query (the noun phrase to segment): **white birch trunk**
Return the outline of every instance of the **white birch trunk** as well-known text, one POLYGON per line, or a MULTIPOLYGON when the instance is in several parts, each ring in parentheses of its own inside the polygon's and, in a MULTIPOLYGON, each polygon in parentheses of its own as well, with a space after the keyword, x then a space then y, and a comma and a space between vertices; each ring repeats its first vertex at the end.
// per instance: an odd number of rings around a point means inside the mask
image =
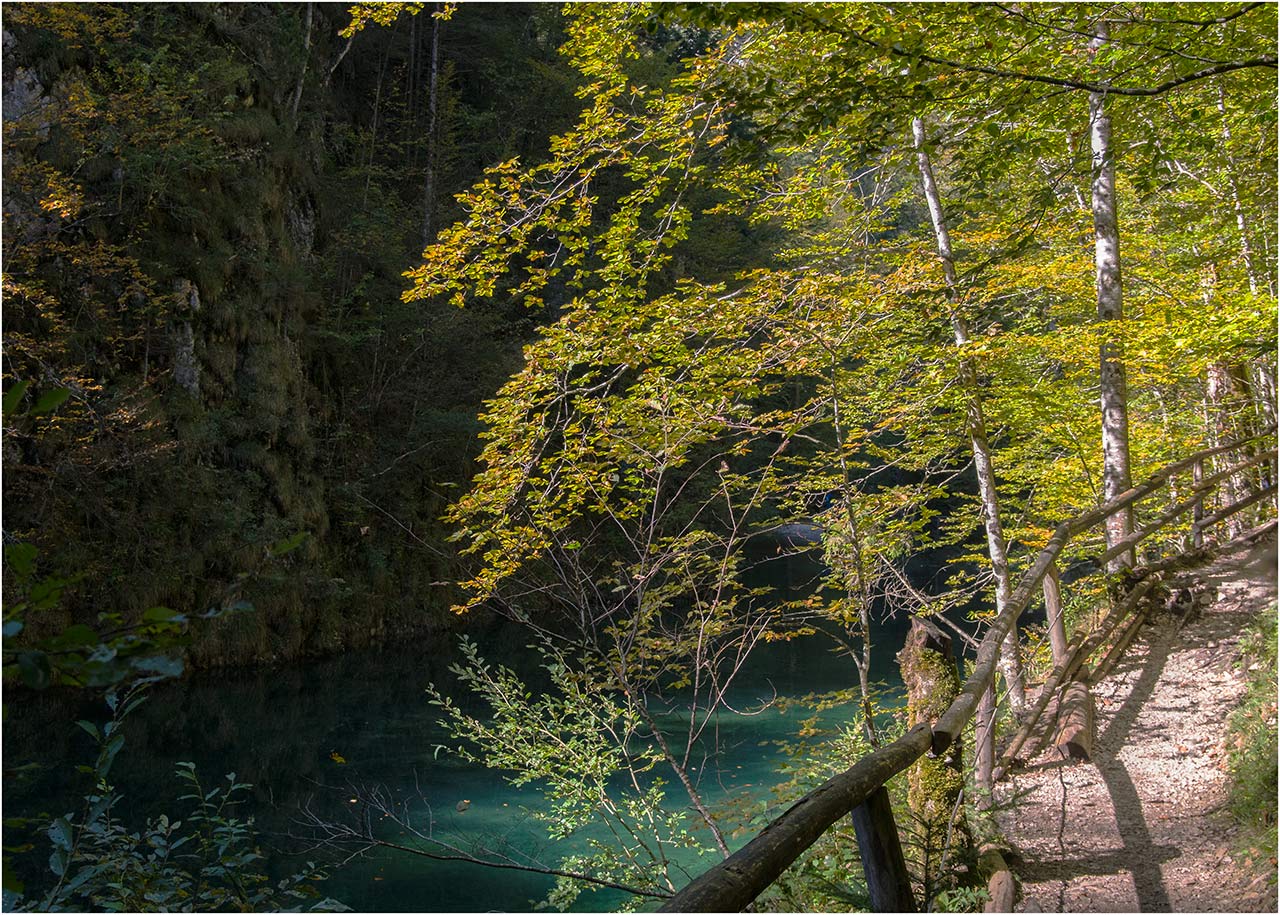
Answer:
MULTIPOLYGON (((1123 319, 1121 271, 1115 184, 1114 151, 1111 138, 1111 120, 1106 107, 1106 93, 1089 93, 1089 108, 1092 155, 1092 203, 1095 239, 1097 311, 1099 322, 1116 322, 1116 326, 1108 329, 1100 346, 1099 380, 1102 428, 1103 472, 1103 501, 1109 501, 1130 487, 1130 474, 1127 405, 1127 387, 1122 345, 1117 328, 1123 319)), ((1126 509, 1109 517, 1106 527, 1108 547, 1132 532, 1132 510, 1126 509)), ((1101 22, 1089 47, 1096 53, 1109 40, 1109 28, 1101 22)), ((1109 572, 1133 566, 1133 553, 1128 552, 1108 562, 1109 572)))
MULTIPOLYGON (((1232 137, 1227 118, 1224 94, 1220 84, 1217 88, 1217 106, 1222 118, 1222 129, 1223 145, 1227 166, 1228 185, 1239 235, 1241 254, 1249 287, 1252 294, 1257 295, 1259 288, 1258 274, 1252 248, 1248 223, 1240 195, 1236 174, 1237 168, 1232 149, 1232 137)), ((1274 294, 1274 287, 1269 283, 1269 291, 1274 294)))
POLYGON ((309 61, 312 35, 313 15, 313 2, 306 3, 304 50, 303 61, 291 105, 291 124, 296 125, 300 102, 303 92, 309 61))
MULTIPOLYGON (((1241 255, 1250 292, 1256 296, 1265 283, 1266 292, 1274 296, 1276 291, 1274 278, 1269 272, 1259 269, 1251 241, 1251 229, 1241 197, 1237 178, 1238 166, 1232 151, 1232 135, 1230 130, 1222 87, 1219 83, 1216 87, 1217 93, 1217 106, 1222 118, 1222 136, 1227 169, 1227 180, 1238 231, 1241 255)), ((1253 385, 1257 406, 1269 425, 1274 423, 1276 418, 1275 374, 1273 357, 1267 356, 1255 361, 1253 368, 1254 380, 1253 385)))
MULTIPOLYGON (((1002 613, 1011 596, 1006 540, 1003 535, 994 469, 978 387, 977 373, 971 359, 962 356, 959 369, 961 382, 967 394, 966 421, 983 510, 989 555, 996 584, 996 610, 1002 613)), ((913 132, 918 164, 948 291, 949 315, 956 347, 962 351, 970 341, 967 325, 958 305, 958 282, 950 238, 925 142, 924 126, 920 118, 913 119, 913 132)), ((1009 691, 1010 705, 1020 713, 1025 706, 1025 692, 1016 627, 1012 627, 1002 647, 1000 669, 1009 691)))

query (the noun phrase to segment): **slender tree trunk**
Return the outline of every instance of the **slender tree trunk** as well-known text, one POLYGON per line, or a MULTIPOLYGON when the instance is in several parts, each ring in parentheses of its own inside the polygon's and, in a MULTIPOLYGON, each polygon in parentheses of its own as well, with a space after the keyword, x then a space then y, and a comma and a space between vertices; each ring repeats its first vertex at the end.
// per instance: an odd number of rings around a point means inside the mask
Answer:
POLYGON ((1069 130, 1066 134, 1066 145, 1072 178, 1070 182, 1071 189, 1079 209, 1083 211, 1089 208, 1084 198, 1079 185, 1074 178, 1074 169, 1076 160, 1077 148, 1077 144, 1069 130))
MULTIPOLYGON (((1207 395, 1212 407, 1216 437, 1219 444, 1249 435, 1253 430, 1248 407, 1251 398, 1247 373, 1242 365, 1216 361, 1208 367, 1207 395)), ((1257 488, 1253 469, 1248 469, 1231 475, 1224 481, 1225 503, 1230 504, 1251 494, 1257 488)), ((1229 536, 1236 536, 1244 530, 1246 519, 1242 514, 1236 514, 1227 519, 1226 525, 1229 536)), ((1253 449, 1246 447, 1246 453, 1253 453, 1253 449)), ((1231 463, 1224 458, 1223 464, 1231 463)))
POLYGON ((310 58, 313 18, 313 3, 309 1, 306 5, 305 20, 304 52, 302 66, 298 79, 292 101, 290 114, 291 124, 296 128, 298 111, 303 91, 310 58))
MULTIPOLYGON (((1127 407, 1127 382, 1118 327, 1123 318, 1121 273, 1115 181, 1115 165, 1111 134, 1111 120, 1107 110, 1105 92, 1089 93, 1089 108, 1092 154, 1092 205, 1094 226, 1097 309, 1099 321, 1113 323, 1106 330, 1100 349, 1100 391, 1103 461, 1103 500, 1109 501, 1130 487, 1129 441, 1127 407)), ((1132 531, 1133 521, 1131 508, 1111 515, 1106 524, 1107 545, 1120 541, 1132 531)), ((1109 28, 1105 22, 1099 24, 1090 48, 1095 54, 1109 40, 1109 28)), ((1109 572, 1133 566, 1133 553, 1128 552, 1108 562, 1109 572)))
MULTIPOLYGON (((1216 87, 1217 93, 1217 106, 1222 118, 1222 128, 1223 146, 1227 167, 1228 188, 1230 193, 1240 241, 1241 254, 1250 291, 1256 296, 1259 290, 1259 278, 1250 238, 1250 230, 1240 194, 1236 175, 1237 167, 1232 150, 1232 136, 1230 130, 1222 87, 1219 83, 1216 87)), ((1274 295, 1274 287, 1270 290, 1274 295)))
POLYGON ((642 700, 636 703, 635 708, 650 729, 665 758, 685 790, 693 806, 711 832, 714 841, 723 858, 728 858, 730 854, 726 839, 715 817, 707 807, 683 764, 678 760, 656 722, 649 712, 646 703, 642 700))
MULTIPOLYGON (((869 677, 872 651, 870 609, 872 600, 862 585, 857 594, 849 593, 850 599, 857 602, 859 627, 860 651, 849 643, 848 650, 858 673, 864 736, 872 746, 879 747, 880 743, 875 724, 874 710, 871 702, 869 677)), ((836 380, 836 365, 833 363, 830 383, 833 420, 838 458, 844 487, 844 519, 848 536, 855 552, 855 561, 859 564, 859 582, 866 582, 868 575, 862 565, 862 554, 852 502, 847 495, 852 486, 852 473, 847 461, 846 440, 836 380)))
MULTIPOLYGON (((1215 88, 1217 92, 1217 106, 1222 118, 1222 134, 1228 187, 1238 230, 1241 255, 1250 292, 1256 296, 1265 283, 1266 291, 1274 296, 1276 291, 1274 278, 1270 273, 1259 268, 1251 240, 1251 230, 1240 192, 1237 178, 1238 165, 1232 150, 1232 139, 1222 86, 1218 84, 1215 88)), ((1253 396, 1259 410, 1269 424, 1276 421, 1276 404, 1274 362, 1270 355, 1255 361, 1254 372, 1253 396)))
POLYGON ((375 154, 379 125, 380 107, 383 82, 390 56, 390 46, 388 46, 380 67, 376 88, 372 119, 370 139, 366 162, 366 177, 361 207, 362 211, 366 210, 372 175, 372 164, 375 154))
POLYGON ((428 95, 427 147, 423 196, 423 217, 422 244, 425 249, 433 239, 432 213, 435 193, 435 162, 438 107, 438 90, 439 56, 441 20, 433 15, 429 66, 428 95))
POLYGON ((417 115, 417 96, 418 44, 418 16, 413 16, 410 22, 410 34, 408 48, 409 53, 406 74, 407 88, 406 92, 407 108, 407 118, 411 127, 416 127, 417 115))
POLYGON ((975 781, 979 792, 974 804, 980 812, 990 810, 994 804, 995 735, 997 705, 993 683, 982 694, 975 717, 975 781))
MULTIPOLYGON (((979 392, 977 373, 972 360, 962 355, 959 370, 961 383, 966 393, 966 422, 982 503, 989 555, 996 584, 996 611, 1001 613, 1011 597, 1006 541, 1003 535, 994 469, 979 392)), ((918 164, 948 291, 949 313, 955 344, 962 352, 970 341, 968 328, 958 302, 959 291, 950 238, 926 146, 923 122, 917 117, 913 122, 913 132, 918 164)), ((1017 713, 1025 708, 1025 691, 1017 632, 1014 626, 1002 646, 1000 668, 1009 692, 1010 704, 1017 713)))

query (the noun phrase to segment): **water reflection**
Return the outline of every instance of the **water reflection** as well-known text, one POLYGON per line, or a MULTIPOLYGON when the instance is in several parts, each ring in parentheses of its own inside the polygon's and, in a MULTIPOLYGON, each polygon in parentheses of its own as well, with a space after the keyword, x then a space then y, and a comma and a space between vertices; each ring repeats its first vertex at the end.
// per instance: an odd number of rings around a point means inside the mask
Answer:
MULTIPOLYGON (((126 726, 126 745, 113 776, 125 798, 120 813, 136 819, 174 810, 179 787, 173 773, 176 761, 193 760, 206 780, 230 772, 254 786, 246 808, 269 833, 296 831, 297 812, 305 803, 339 812, 354 794, 346 785, 382 783, 403 797, 419 796, 429 806, 438 830, 464 843, 480 839, 491 846, 513 847, 553 865, 564 853, 522 809, 541 803, 536 791, 511 787, 498 772, 467 764, 437 748, 448 741, 424 688, 434 681, 466 708, 474 701, 452 689, 448 666, 459 659, 455 639, 444 636, 277 669, 204 673, 179 684, 158 687, 126 726)), ((339 869, 324 890, 360 911, 471 911, 489 909, 527 909, 551 888, 550 878, 516 871, 490 871, 467 863, 427 861, 400 854, 378 854, 339 869)), ((102 720, 105 709, 78 698, 52 694, 9 697, 4 725, 6 778, 5 815, 67 812, 90 786, 60 782, 69 770, 92 755, 90 739, 72 724, 79 717, 102 720), (40 771, 13 773, 29 759, 48 764, 40 771)), ((780 754, 772 742, 793 737, 804 709, 768 709, 753 717, 721 716, 713 733, 722 753, 699 760, 693 774, 711 804, 737 803, 761 813, 767 808, 780 754)), ((851 661, 832 652, 828 640, 812 637, 768 645, 748 663, 728 700, 736 708, 756 707, 773 695, 794 696, 851 688, 857 681, 851 661)), ((494 621, 469 633, 488 660, 512 666, 538 686, 546 684, 520 628, 494 621)), ((818 568, 803 558, 784 558, 761 567, 781 591, 794 594, 808 589, 818 568)), ((874 678, 896 679, 893 659, 908 622, 900 619, 881 627, 874 678)), ((584 894, 581 908, 603 911, 618 901, 608 892, 584 894)), ((668 713, 675 719, 683 712, 677 701, 668 713)))

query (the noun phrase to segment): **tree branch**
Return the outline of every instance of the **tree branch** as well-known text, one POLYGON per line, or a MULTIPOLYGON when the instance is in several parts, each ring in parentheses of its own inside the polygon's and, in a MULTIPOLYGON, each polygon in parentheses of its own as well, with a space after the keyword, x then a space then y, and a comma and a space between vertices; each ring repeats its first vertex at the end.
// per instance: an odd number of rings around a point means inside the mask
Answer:
MULTIPOLYGON (((533 864, 523 864, 503 856, 503 860, 492 860, 473 855, 454 845, 415 827, 406 814, 402 815, 384 794, 381 786, 365 790, 349 784, 370 810, 382 814, 423 841, 431 843, 450 853, 433 852, 417 846, 402 844, 379 838, 373 832, 372 821, 367 813, 354 825, 324 819, 307 804, 300 809, 302 819, 298 824, 313 830, 313 837, 292 835, 291 838, 313 842, 317 846, 360 846, 353 856, 362 854, 371 848, 378 847, 441 861, 461 861, 491 868, 522 871, 575 880, 640 896, 661 899, 669 898, 671 893, 637 887, 581 873, 533 864)), ((480 848, 485 854, 498 854, 489 849, 480 848)))
POLYGON ((1238 70, 1256 67, 1277 68, 1277 57, 1269 54, 1243 61, 1222 62, 1169 80, 1154 87, 1119 87, 1036 74, 1013 71, 973 64, 965 64, 895 47, 890 53, 964 72, 978 73, 1026 82, 1046 84, 1079 91, 1133 97, 1146 97, 1159 95, 1186 84, 1213 76, 1238 70))

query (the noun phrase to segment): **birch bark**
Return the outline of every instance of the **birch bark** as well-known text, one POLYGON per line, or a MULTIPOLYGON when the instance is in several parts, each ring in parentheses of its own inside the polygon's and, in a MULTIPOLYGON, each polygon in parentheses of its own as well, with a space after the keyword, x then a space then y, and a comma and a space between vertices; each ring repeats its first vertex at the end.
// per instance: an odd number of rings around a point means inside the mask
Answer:
MULTIPOLYGON (((1002 528, 994 468, 978 386, 977 373, 972 360, 962 354, 970 340, 967 323, 959 307, 959 291, 951 241, 925 140, 923 121, 916 117, 913 121, 913 135, 918 165, 934 231, 938 256, 942 263, 947 292, 949 317, 956 346, 962 352, 959 368, 961 384, 967 393, 966 422, 979 488, 990 560, 996 583, 996 610, 1002 613, 1011 596, 1006 542, 1002 528)), ((1009 692, 1010 705, 1018 713, 1025 707, 1025 692, 1016 626, 1002 644, 1000 668, 1009 692)), ((980 754, 993 736, 988 725, 986 734, 979 733, 980 754)))
POLYGON ((303 63, 296 85, 291 105, 290 121, 296 128, 297 116, 303 91, 310 58, 310 53, 312 37, 313 15, 313 2, 307 2, 305 13, 305 29, 303 63))
MULTIPOLYGON (((1103 471, 1103 501, 1109 501, 1130 487, 1129 437, 1127 407, 1127 385, 1122 344, 1118 329, 1123 319, 1122 285, 1115 183, 1115 169, 1111 119, 1107 109, 1106 92, 1089 92, 1089 110, 1092 156, 1092 204, 1095 240, 1095 271, 1098 320, 1106 324, 1099 354, 1100 360, 1099 377, 1102 430, 1103 471)), ((1131 508, 1111 515, 1106 525, 1108 547, 1132 532, 1133 521, 1131 508)), ((1095 55, 1110 39, 1108 24, 1101 22, 1088 46, 1095 55)), ((1108 571, 1114 571, 1133 566, 1133 553, 1128 552, 1108 562, 1108 571)))

